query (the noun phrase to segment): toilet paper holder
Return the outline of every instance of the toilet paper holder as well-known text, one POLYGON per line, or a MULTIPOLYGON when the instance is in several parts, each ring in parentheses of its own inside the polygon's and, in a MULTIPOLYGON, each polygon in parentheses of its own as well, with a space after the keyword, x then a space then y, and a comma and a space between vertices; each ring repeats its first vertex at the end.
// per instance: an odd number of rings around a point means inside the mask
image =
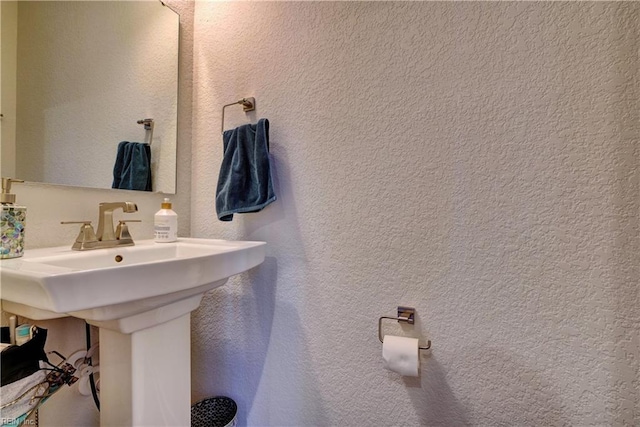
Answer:
MULTIPOLYGON (((410 307, 398 306, 397 309, 397 317, 381 316, 378 322, 378 337, 381 343, 383 343, 382 328, 382 322, 384 319, 395 320, 399 322, 406 323, 411 325, 415 324, 415 308, 410 307)), ((430 349, 431 345, 431 341, 427 340, 427 347, 422 347, 418 346, 419 350, 426 350, 430 349)))

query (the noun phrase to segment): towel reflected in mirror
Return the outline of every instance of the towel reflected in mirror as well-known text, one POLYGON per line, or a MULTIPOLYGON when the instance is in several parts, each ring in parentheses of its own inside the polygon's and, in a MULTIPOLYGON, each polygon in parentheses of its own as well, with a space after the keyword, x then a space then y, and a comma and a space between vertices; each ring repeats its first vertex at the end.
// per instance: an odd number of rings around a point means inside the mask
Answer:
POLYGON ((113 171, 113 179, 112 188, 117 189, 121 189, 145 191, 152 191, 151 162, 151 149, 149 145, 144 143, 123 141, 118 144, 116 159, 113 171))

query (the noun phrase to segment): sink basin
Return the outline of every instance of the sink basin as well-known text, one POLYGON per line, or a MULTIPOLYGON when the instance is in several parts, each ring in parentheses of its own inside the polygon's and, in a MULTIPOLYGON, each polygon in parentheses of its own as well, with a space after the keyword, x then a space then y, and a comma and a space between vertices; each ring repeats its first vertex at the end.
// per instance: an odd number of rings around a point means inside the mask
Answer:
POLYGON ((151 240, 136 242, 135 246, 95 250, 83 252, 72 251, 68 246, 30 250, 21 258, 4 260, 0 263, 1 295, 4 310, 37 320, 69 315, 85 319, 90 323, 127 333, 145 326, 151 321, 157 324, 159 318, 175 315, 170 313, 148 312, 175 303, 196 308, 204 292, 224 284, 229 277, 256 266, 264 261, 266 244, 262 242, 232 241, 209 239, 182 238, 173 243, 156 243, 151 240), (115 321, 138 316, 127 326, 115 321), (151 314, 152 319, 146 321, 140 316, 144 313, 151 314))
POLYGON ((190 312, 198 307, 204 293, 225 283, 229 277, 250 269, 264 261, 266 243, 183 238, 173 243, 156 243, 152 241, 138 241, 135 246, 79 252, 63 247, 28 250, 22 258, 1 260, 0 265, 0 287, 3 310, 35 320, 72 316, 80 318, 100 328, 100 423, 104 426, 181 426, 190 424, 191 373, 190 368, 190 312))

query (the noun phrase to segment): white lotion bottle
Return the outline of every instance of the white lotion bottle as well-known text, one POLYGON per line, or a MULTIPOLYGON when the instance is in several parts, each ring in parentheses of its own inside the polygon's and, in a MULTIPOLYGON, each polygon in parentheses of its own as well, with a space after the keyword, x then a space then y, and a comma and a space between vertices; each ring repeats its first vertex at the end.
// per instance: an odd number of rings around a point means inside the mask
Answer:
POLYGON ((155 242, 164 243, 173 242, 177 241, 177 237, 178 217, 177 213, 172 210, 172 205, 169 198, 164 198, 161 208, 154 216, 154 238, 155 242))

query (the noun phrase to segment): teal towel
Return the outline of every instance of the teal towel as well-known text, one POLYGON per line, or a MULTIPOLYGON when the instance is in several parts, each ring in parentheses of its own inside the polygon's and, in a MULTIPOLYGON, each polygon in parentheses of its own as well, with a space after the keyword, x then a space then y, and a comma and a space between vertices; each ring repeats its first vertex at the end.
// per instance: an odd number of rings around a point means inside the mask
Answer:
POLYGON ((123 141, 118 144, 117 154, 113 172, 113 178, 112 188, 145 191, 152 191, 151 162, 151 150, 148 144, 133 142, 123 141))
POLYGON ((225 131, 223 135, 223 148, 224 152, 217 185, 216 200, 216 208, 219 221, 232 221, 234 213, 246 213, 259 211, 277 199, 273 189, 269 156, 269 123, 267 119, 260 119, 257 124, 244 125, 232 130, 225 131))

